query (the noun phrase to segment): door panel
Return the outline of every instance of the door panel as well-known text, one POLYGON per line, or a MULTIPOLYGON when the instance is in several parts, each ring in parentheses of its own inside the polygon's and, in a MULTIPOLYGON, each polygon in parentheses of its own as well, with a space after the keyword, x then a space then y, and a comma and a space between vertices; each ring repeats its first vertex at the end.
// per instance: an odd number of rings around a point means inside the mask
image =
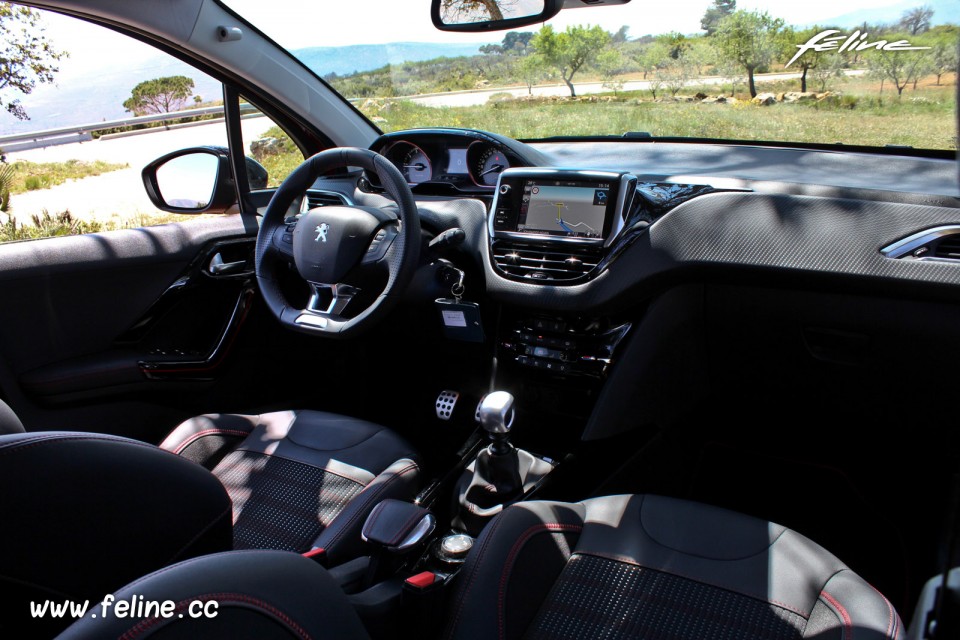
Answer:
POLYGON ((238 308, 244 318, 252 295, 250 268, 217 276, 208 271, 213 255, 220 254, 224 261, 250 260, 253 238, 245 234, 240 216, 225 216, 213 219, 125 231, 0 245, 0 356, 0 390, 30 429, 85 429, 140 436, 161 434, 175 424, 170 421, 190 413, 188 398, 202 395, 226 356, 224 341, 233 342, 239 329, 238 308), (143 370, 161 362, 166 370, 181 367, 195 374, 152 380, 143 370))

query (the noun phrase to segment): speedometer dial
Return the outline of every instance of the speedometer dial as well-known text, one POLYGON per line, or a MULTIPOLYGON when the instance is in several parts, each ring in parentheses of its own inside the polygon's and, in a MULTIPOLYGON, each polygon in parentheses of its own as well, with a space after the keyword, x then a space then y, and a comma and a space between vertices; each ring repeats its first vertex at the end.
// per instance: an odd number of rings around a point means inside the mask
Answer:
POLYGON ((416 146, 411 146, 410 150, 403 156, 402 171, 409 184, 418 184, 432 179, 432 167, 429 158, 425 152, 416 146))
POLYGON ((471 167, 471 172, 473 180, 479 185, 484 186, 495 186, 498 180, 499 174, 510 166, 509 162, 503 152, 493 147, 489 147, 480 153, 471 167))

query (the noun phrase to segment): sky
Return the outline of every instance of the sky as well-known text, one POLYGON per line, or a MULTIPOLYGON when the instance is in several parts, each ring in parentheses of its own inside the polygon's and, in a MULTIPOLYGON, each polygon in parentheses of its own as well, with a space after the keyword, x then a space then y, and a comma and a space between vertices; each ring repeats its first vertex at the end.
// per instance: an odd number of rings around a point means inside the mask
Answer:
MULTIPOLYGON (((501 33, 453 34, 437 31, 429 19, 430 0, 269 0, 227 0, 228 5, 288 49, 316 46, 332 46, 394 42, 496 42, 503 38, 501 33)), ((630 37, 668 32, 695 33, 700 31, 700 19, 713 0, 634 0, 627 5, 564 10, 549 23, 559 30, 574 24, 598 24, 612 32, 628 24, 630 37)), ((62 48, 75 54, 61 65, 64 72, 80 72, 94 65, 100 66, 106 61, 124 60, 128 64, 134 64, 155 55, 151 48, 124 37, 53 14, 46 13, 47 36, 62 48)), ((902 0, 774 0, 763 3, 753 0, 740 0, 736 6, 743 9, 762 9, 793 24, 800 25, 865 8, 874 8, 896 4, 902 0)))
MULTIPOLYGON (((394 42, 485 43, 500 42, 504 32, 488 32, 475 34, 442 32, 434 28, 429 15, 431 0, 235 0, 223 0, 232 8, 288 49, 355 44, 380 44, 394 42)), ((96 92, 128 82, 131 76, 153 77, 160 54, 152 47, 98 26, 49 12, 42 12, 47 37, 60 49, 70 52, 70 57, 62 60, 54 85, 38 85, 33 94, 22 99, 29 112, 31 104, 59 104, 63 88, 87 87, 96 92)), ((690 34, 700 32, 700 19, 713 0, 633 0, 629 4, 564 10, 549 23, 559 30, 575 24, 598 24, 611 33, 627 24, 630 38, 673 31, 690 34)), ((762 9, 798 27, 856 11, 903 4, 903 0, 792 0, 737 0, 738 9, 762 9)), ((47 119, 66 118, 72 124, 102 120, 95 108, 77 105, 68 113, 51 113, 47 119)), ((37 123, 23 123, 0 111, 0 131, 7 132, 34 130, 42 127, 37 123)), ((532 25, 525 30, 536 30, 540 25, 532 25)))

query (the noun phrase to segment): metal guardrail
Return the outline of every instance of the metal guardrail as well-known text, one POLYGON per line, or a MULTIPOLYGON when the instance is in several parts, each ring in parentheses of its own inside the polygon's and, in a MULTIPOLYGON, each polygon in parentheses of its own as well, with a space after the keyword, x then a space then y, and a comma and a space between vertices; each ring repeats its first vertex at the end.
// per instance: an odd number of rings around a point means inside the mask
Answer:
MULTIPOLYGON (((224 111, 223 106, 213 106, 166 113, 132 117, 123 119, 35 131, 27 133, 0 136, 0 148, 4 151, 13 151, 80 141, 90 140, 93 132, 115 128, 166 122, 187 118, 212 115, 222 115, 224 111)), ((258 112, 255 106, 248 104, 241 104, 240 108, 241 114, 258 112)))

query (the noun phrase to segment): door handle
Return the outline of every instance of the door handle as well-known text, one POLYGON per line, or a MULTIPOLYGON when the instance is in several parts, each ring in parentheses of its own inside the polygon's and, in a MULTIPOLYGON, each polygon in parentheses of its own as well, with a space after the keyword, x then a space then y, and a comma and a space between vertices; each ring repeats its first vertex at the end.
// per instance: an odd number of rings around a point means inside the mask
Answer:
POLYGON ((246 267, 248 261, 244 260, 233 262, 224 262, 222 255, 218 252, 212 258, 208 268, 209 272, 213 275, 226 275, 235 274, 243 271, 246 267))

